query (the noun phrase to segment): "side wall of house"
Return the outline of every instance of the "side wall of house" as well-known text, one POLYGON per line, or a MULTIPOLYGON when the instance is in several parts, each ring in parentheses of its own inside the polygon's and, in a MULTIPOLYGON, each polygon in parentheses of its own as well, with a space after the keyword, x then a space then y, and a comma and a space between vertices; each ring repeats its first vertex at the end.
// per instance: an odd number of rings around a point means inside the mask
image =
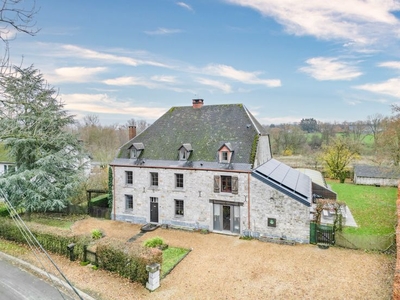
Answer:
POLYGON ((250 212, 251 218, 251 235, 256 237, 281 238, 302 243, 309 243, 310 239, 310 208, 290 197, 253 177, 251 183, 251 208, 250 212), (276 222, 269 224, 269 219, 276 222))
POLYGON ((132 167, 115 167, 114 172, 114 199, 115 203, 111 218, 118 220, 142 224, 150 222, 150 198, 157 198, 158 202, 159 222, 157 223, 190 228, 213 230, 213 201, 226 202, 226 204, 239 205, 241 227, 239 231, 242 231, 243 224, 247 224, 247 217, 248 213, 246 200, 248 196, 248 173, 240 173, 217 171, 176 169, 132 167), (214 175, 238 176, 238 194, 228 193, 214 193, 214 175), (175 200, 183 200, 184 210, 183 216, 177 216, 175 213, 175 200), (175 188, 175 174, 183 174, 184 182, 184 188, 175 188), (158 187, 152 187, 150 184, 151 172, 158 173, 158 187), (125 202, 125 195, 133 195, 133 209, 127 209, 125 202), (133 175, 133 184, 129 185, 125 184, 126 171, 132 171, 133 175))
POLYGON ((379 178, 363 177, 359 177, 355 176, 354 178, 355 178, 354 182, 355 184, 364 185, 370 185, 389 186, 398 186, 399 179, 379 178))
POLYGON ((269 135, 265 135, 263 136, 259 136, 258 144, 257 149, 257 153, 255 158, 254 167, 255 168, 263 164, 272 158, 272 157, 271 153, 269 135))

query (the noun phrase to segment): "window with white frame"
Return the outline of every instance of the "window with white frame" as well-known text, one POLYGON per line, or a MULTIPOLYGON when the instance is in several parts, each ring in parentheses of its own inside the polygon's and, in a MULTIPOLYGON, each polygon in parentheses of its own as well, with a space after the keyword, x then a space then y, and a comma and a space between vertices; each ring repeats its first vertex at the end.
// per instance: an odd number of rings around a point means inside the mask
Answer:
POLYGON ((188 154, 185 148, 182 147, 180 151, 180 160, 187 160, 188 154))
POLYGON ((183 188, 184 186, 184 179, 183 174, 175 174, 175 188, 183 188))
POLYGON ((133 172, 131 171, 125 171, 125 181, 126 185, 132 185, 133 183, 133 172))
POLYGON ((175 199, 175 216, 178 217, 183 217, 184 215, 184 202, 183 200, 179 200, 175 199))
POLYGON ((132 211, 133 209, 133 196, 131 195, 125 195, 125 210, 128 211, 132 211))
POLYGON ((221 158, 220 156, 220 161, 224 163, 225 163, 229 162, 229 152, 227 151, 221 151, 220 154, 221 158))
POLYGON ((150 175, 150 186, 154 187, 158 187, 159 183, 159 177, 157 172, 151 172, 150 175))
POLYGON ((138 153, 137 149, 133 148, 131 148, 130 153, 130 158, 136 158, 138 157, 138 153))

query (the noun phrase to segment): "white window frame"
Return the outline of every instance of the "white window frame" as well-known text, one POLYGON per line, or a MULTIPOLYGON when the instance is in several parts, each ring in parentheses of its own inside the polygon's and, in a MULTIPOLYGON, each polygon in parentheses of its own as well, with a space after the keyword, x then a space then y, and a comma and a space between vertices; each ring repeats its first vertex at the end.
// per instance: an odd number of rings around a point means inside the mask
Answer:
POLYGON ((128 185, 133 185, 133 171, 125 171, 125 184, 128 185))
POLYGON ((184 200, 179 199, 175 199, 174 202, 175 202, 174 209, 175 210, 174 213, 175 217, 184 217, 184 200), (181 208, 180 206, 181 204, 181 208))
POLYGON ((133 210, 133 195, 125 194, 125 211, 127 211, 132 212, 133 210))
POLYGON ((178 189, 183 189, 184 187, 184 174, 180 173, 175 173, 175 188, 178 189), (178 183, 182 184, 180 185, 182 186, 178 186, 178 183), (181 176, 181 178, 177 178, 179 177, 181 176))

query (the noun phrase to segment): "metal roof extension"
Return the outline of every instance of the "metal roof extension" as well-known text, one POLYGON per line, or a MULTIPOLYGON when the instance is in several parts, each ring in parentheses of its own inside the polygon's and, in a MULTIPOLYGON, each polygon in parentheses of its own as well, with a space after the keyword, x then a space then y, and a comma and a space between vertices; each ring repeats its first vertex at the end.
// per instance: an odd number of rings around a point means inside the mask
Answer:
POLYGON ((299 171, 290 167, 287 165, 274 159, 272 159, 255 169, 252 176, 258 179, 307 206, 311 206, 312 196, 312 186, 310 177, 299 171))

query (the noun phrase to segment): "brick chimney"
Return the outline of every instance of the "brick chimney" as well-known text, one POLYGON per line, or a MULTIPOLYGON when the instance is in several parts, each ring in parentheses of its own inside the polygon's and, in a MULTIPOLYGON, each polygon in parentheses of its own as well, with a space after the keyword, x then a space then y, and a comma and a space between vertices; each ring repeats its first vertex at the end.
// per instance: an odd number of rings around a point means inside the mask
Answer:
POLYGON ((136 126, 131 125, 127 128, 129 128, 129 140, 133 139, 136 135, 136 126))
POLYGON ((201 108, 203 106, 204 102, 204 100, 202 99, 194 99, 192 100, 193 106, 193 108, 198 109, 196 108, 201 108))

